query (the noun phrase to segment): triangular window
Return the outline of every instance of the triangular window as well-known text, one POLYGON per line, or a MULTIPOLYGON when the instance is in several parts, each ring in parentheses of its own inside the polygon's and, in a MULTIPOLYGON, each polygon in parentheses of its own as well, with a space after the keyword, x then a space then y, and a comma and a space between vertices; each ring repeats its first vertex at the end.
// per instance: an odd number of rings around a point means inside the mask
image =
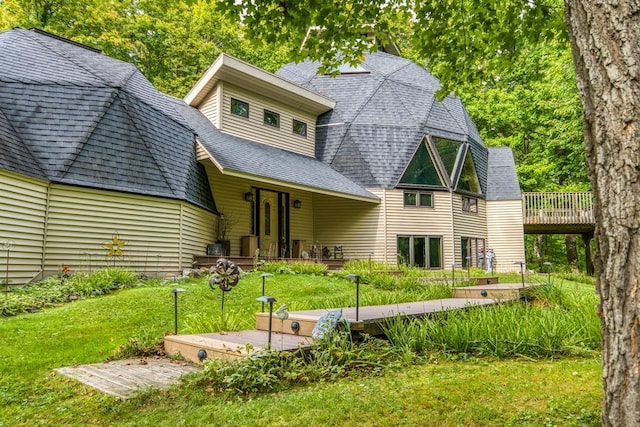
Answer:
POLYGON ((458 156, 459 151, 462 144, 460 142, 434 137, 432 137, 433 143, 439 155, 443 165, 449 177, 453 180, 453 176, 454 170, 458 156))
POLYGON ((468 149, 465 155, 464 161, 458 182, 457 189, 471 192, 476 193, 481 193, 481 190, 475 167, 470 149, 469 151, 468 149))
POLYGON ((443 182, 434 163, 432 156, 425 143, 421 143, 409 165, 400 180, 400 184, 434 186, 443 187, 443 182))

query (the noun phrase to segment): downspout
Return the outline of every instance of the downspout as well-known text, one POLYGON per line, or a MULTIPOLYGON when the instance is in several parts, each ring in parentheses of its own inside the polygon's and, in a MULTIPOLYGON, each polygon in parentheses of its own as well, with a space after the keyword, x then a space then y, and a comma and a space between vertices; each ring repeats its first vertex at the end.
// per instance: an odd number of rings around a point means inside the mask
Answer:
POLYGON ((51 188, 51 182, 49 181, 47 185, 46 198, 44 217, 43 232, 42 241, 41 264, 41 269, 39 273, 32 280, 32 281, 36 279, 36 277, 41 276, 44 278, 45 265, 47 242, 48 232, 49 214, 50 210, 51 188))
MULTIPOLYGON (((383 218, 384 248, 383 255, 384 253, 383 259, 385 264, 388 264, 388 252, 387 248, 389 247, 388 242, 388 234, 387 213, 386 188, 383 188, 382 200, 383 206, 383 218)), ((397 263, 397 257, 396 260, 397 263)))
POLYGON ((452 264, 456 264, 456 247, 455 226, 454 227, 455 219, 455 213, 453 199, 453 191, 450 187, 449 190, 450 194, 451 214, 451 228, 452 246, 452 250, 453 260, 452 264))
POLYGON ((180 208, 179 231, 179 248, 178 269, 181 273, 183 269, 182 265, 183 257, 183 237, 184 229, 183 231, 184 215, 184 202, 180 202, 180 208))

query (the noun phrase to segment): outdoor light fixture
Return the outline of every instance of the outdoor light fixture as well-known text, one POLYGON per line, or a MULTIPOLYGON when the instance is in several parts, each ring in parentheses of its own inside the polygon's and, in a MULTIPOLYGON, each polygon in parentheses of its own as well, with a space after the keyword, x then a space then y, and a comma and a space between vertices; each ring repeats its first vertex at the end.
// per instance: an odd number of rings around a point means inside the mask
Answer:
POLYGON ((524 272, 523 268, 524 262, 520 261, 516 261, 515 263, 514 261, 514 265, 520 265, 520 269, 522 282, 522 286, 524 289, 525 285, 524 276, 524 272))
POLYGON ((291 329, 293 333, 297 335, 300 329, 300 325, 299 322, 295 321, 292 321, 290 327, 291 325, 291 329))
POLYGON ((359 290, 360 276, 355 274, 350 274, 346 276, 348 279, 355 280, 356 284, 356 322, 359 321, 359 290))
POLYGON ((299 200, 294 200, 293 203, 293 207, 297 209, 300 209, 302 206, 302 202, 299 200))
POLYGON ((486 290, 482 290, 480 293, 480 294, 482 297, 486 297, 488 294, 486 290))
POLYGON ((174 295, 174 334, 177 335, 178 333, 178 294, 186 291, 185 289, 181 288, 174 288, 172 292, 174 295))
MULTIPOLYGON (((261 296, 264 297, 265 295, 265 281, 266 277, 270 277, 273 276, 272 274, 268 273, 264 273, 261 275, 262 279, 262 292, 261 296)), ((264 300, 262 303, 262 307, 261 311, 264 312, 264 300)))
POLYGON ((272 325, 273 304, 277 300, 273 297, 265 295, 264 295, 258 298, 257 297, 257 301, 264 303, 269 303, 269 317, 268 336, 268 340, 267 349, 270 350, 271 348, 272 325))
POLYGON ((244 200, 248 202, 253 202, 253 193, 251 192, 245 192, 244 195, 244 200))
POLYGON ((465 258, 467 262, 467 279, 469 282, 470 278, 470 271, 471 257, 469 256, 465 257, 465 258))
POLYGON ((451 265, 452 271, 452 286, 455 286, 455 270, 457 266, 456 262, 451 265))
POLYGON ((199 349, 197 356, 200 362, 201 362, 206 359, 207 359, 208 355, 205 349, 199 349))
POLYGON ((550 285, 550 281, 551 267, 552 263, 548 261, 543 263, 543 264, 547 266, 548 284, 549 285, 550 285))

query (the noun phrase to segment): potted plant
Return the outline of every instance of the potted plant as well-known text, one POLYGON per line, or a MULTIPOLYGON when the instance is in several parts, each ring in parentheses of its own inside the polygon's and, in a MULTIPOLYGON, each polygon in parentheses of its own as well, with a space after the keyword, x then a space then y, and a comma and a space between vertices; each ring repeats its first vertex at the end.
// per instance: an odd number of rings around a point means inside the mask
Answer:
POLYGON ((231 246, 229 238, 230 232, 232 228, 236 222, 233 216, 229 214, 220 213, 218 218, 217 237, 217 243, 221 245, 221 255, 225 256, 229 256, 231 251, 231 246))

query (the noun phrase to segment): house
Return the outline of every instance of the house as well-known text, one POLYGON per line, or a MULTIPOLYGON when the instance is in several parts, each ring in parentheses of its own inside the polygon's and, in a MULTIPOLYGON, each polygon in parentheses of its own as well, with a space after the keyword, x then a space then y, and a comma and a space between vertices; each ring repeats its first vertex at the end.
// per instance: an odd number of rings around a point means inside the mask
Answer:
POLYGON ((172 274, 191 266, 193 256, 221 248, 212 244, 221 239, 232 256, 253 256, 258 248, 262 257, 313 257, 314 248, 326 248, 326 256, 368 259, 440 269, 468 262, 478 265, 481 250, 491 246, 496 252, 498 269, 511 269, 514 261, 524 260, 521 199, 510 149, 486 148, 458 98, 448 97, 441 103, 432 97, 439 84, 425 70, 410 61, 382 53, 373 53, 357 68, 347 68, 335 78, 317 75, 315 63, 288 64, 275 75, 227 55, 220 55, 183 101, 160 93, 132 66, 89 48, 38 30, 13 29, 0 34, 0 131, 0 246, 11 284, 29 283, 68 267, 73 271, 88 270, 105 265, 123 265, 149 275, 172 274), (124 243, 121 257, 108 253, 115 237, 124 243))
POLYGON ((285 64, 275 75, 224 54, 213 63, 184 100, 202 112, 221 132, 253 141, 252 148, 199 144, 199 160, 205 165, 219 210, 243 221, 230 234, 235 245, 255 235, 256 243, 242 247, 259 247, 263 255, 300 257, 315 247, 326 248, 325 255, 359 259, 371 258, 391 264, 402 263, 433 269, 483 265, 485 250, 494 249, 497 270, 517 270, 524 257, 521 195, 511 150, 505 147, 487 148, 459 98, 448 96, 440 103, 434 96, 441 84, 423 68, 408 60, 382 52, 368 54, 359 67, 344 66, 335 77, 318 74, 318 63, 285 64), (340 174, 339 188, 332 187, 312 169, 283 156, 306 156, 309 165, 319 162, 340 174), (236 159, 243 166, 227 164, 220 160, 228 150, 247 154, 236 159), (349 189, 343 178, 365 190, 349 189), (275 169, 285 168, 274 181, 275 169))

